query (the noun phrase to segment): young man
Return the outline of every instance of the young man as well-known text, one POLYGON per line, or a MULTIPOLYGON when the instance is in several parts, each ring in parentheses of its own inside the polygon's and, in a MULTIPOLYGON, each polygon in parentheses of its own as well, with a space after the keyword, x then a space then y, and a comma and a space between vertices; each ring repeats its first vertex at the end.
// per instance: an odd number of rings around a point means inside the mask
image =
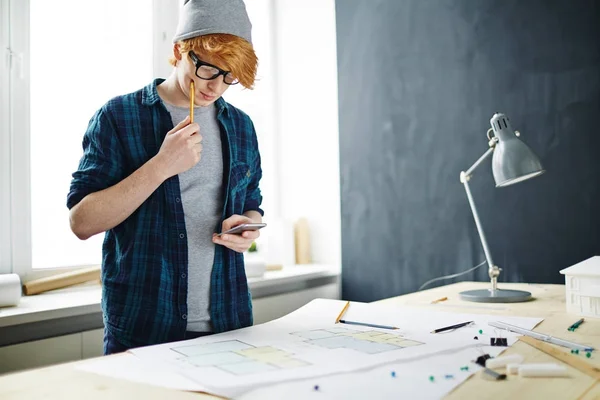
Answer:
POLYGON ((260 234, 255 232, 217 237, 216 233, 246 222, 261 222, 262 216, 259 182, 262 174, 256 134, 251 120, 246 114, 224 101, 221 96, 231 84, 239 83, 251 89, 256 75, 257 59, 251 44, 251 25, 242 0, 189 0, 184 3, 174 42, 173 55, 170 61, 174 68, 169 79, 158 79, 139 91, 112 99, 93 115, 83 139, 83 156, 73 178, 67 200, 72 231, 81 239, 106 231, 103 247, 102 280, 102 306, 105 326, 104 351, 109 354, 135 347, 186 339, 252 325, 252 307, 245 274, 242 254, 260 234), (194 124, 189 122, 191 81, 195 84, 194 124))

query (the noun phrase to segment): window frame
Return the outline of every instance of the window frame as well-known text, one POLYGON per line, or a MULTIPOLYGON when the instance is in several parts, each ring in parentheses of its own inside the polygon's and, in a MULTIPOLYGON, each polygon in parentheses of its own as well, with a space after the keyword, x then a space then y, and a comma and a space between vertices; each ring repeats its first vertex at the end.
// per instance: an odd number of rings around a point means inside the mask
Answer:
POLYGON ((0 274, 12 272, 11 243, 10 229, 11 225, 10 210, 10 143, 8 135, 10 121, 8 109, 10 85, 10 78, 8 73, 10 60, 10 52, 9 39, 10 27, 9 23, 10 3, 8 0, 0 0, 0 48, 2 52, 2 59, 0 62, 0 87, 4 89, 0 91, 0 274))
POLYGON ((18 27, 29 26, 29 0, 2 0, 2 20, 4 28, 2 33, 5 58, 3 65, 3 86, 9 89, 2 92, 2 127, 0 131, 0 141, 3 145, 2 160, 2 196, 0 213, 3 221, 0 233, 2 239, 0 250, 0 269, 4 272, 13 272, 22 276, 31 270, 31 228, 30 183, 29 132, 29 119, 30 115, 29 100, 29 30, 18 27))

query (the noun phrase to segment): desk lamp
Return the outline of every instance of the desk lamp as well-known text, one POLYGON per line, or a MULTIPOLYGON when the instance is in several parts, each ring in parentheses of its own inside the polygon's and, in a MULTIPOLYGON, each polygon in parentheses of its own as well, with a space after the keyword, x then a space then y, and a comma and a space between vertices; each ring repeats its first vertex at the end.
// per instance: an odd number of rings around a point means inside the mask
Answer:
POLYGON ((496 187, 508 186, 540 175, 545 172, 538 158, 528 146, 519 139, 520 133, 512 129, 509 119, 503 113, 495 113, 490 121, 491 127, 487 133, 489 148, 466 172, 462 171, 460 175, 460 180, 464 186, 483 248, 488 266, 488 273, 491 280, 491 288, 465 291, 460 293, 460 298, 468 301, 490 303, 509 303, 526 301, 531 298, 531 293, 525 291, 505 290, 497 288, 497 279, 501 270, 493 261, 469 186, 469 182, 475 169, 493 153, 492 166, 493 175, 496 183, 496 187))

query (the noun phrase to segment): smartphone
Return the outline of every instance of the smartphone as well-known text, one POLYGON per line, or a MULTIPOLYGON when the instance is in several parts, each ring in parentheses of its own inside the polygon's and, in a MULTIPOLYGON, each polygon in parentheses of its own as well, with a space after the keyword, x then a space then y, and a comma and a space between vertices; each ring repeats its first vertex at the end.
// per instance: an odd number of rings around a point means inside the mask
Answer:
POLYGON ((258 230, 266 226, 268 224, 264 223, 243 223, 245 224, 238 225, 228 230, 217 235, 218 236, 220 236, 226 234, 240 234, 244 232, 245 231, 253 231, 258 230))

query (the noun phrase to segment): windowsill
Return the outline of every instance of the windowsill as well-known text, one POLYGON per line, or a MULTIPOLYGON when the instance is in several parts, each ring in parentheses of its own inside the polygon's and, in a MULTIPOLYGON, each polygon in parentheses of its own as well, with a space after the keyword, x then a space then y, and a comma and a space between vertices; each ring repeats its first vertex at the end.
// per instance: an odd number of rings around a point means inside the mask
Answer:
MULTIPOLYGON (((28 327, 27 331, 34 331, 32 335, 22 338, 21 342, 39 339, 42 334, 35 331, 47 327, 45 337, 56 336, 58 332, 70 333, 102 327, 100 300, 101 296, 101 286, 91 282, 63 289, 55 290, 36 295, 22 297, 19 305, 15 307, 0 308, 0 346, 16 343, 16 328, 21 328, 25 323, 28 327), (59 325, 69 326, 67 330, 61 330, 59 325)), ((248 279, 250 290, 254 299, 297 291, 330 283, 339 282, 340 270, 339 266, 333 266, 312 264, 288 266, 279 271, 268 271, 261 277, 248 279)))
POLYGON ((18 306, 5 308, 0 308, 0 328, 20 324, 43 321, 43 320, 69 317, 101 311, 100 306, 101 288, 99 284, 90 282, 61 289, 49 291, 41 294, 28 296, 22 296, 18 306))

